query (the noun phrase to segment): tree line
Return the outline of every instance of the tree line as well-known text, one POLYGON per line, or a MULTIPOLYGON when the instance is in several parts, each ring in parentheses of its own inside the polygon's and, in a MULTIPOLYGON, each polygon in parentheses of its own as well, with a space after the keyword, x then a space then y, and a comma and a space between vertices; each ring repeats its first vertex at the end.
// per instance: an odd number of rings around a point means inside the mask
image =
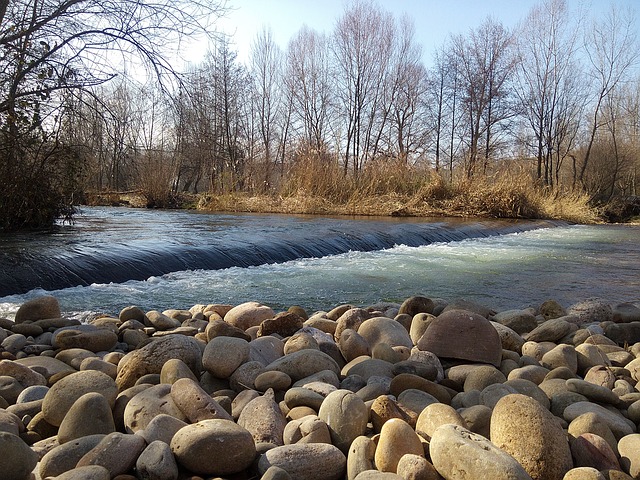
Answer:
POLYGON ((371 170, 393 167, 432 171, 445 181, 470 180, 515 165, 530 172, 537 188, 586 191, 595 201, 607 201, 617 196, 636 195, 640 161, 640 95, 639 52, 633 12, 612 7, 605 16, 590 18, 587 12, 570 11, 566 0, 545 0, 533 8, 517 27, 510 29, 490 17, 466 33, 453 35, 432 51, 433 65, 425 66, 423 47, 416 42, 414 23, 406 17, 397 18, 376 3, 358 1, 349 4, 328 33, 302 27, 282 49, 267 27, 256 34, 247 63, 239 62, 231 37, 216 34, 203 62, 176 73, 158 45, 202 28, 202 13, 224 14, 224 5, 155 4, 158 25, 142 19, 146 5, 127 0, 116 0, 114 6, 91 0, 69 0, 63 15, 75 29, 87 13, 101 12, 119 28, 95 33, 88 26, 63 49, 57 23, 40 32, 37 21, 24 38, 14 39, 18 23, 25 20, 28 6, 48 4, 54 17, 59 0, 15 0, 12 20, 7 24, 0 9, 0 64, 7 67, 0 78, 1 181, 13 180, 17 186, 0 194, 3 210, 35 187, 50 196, 58 209, 49 216, 64 214, 73 196, 88 190, 143 189, 150 204, 166 205, 173 193, 279 193, 299 168, 308 170, 318 180, 329 171, 357 180, 371 170), (109 50, 137 54, 153 73, 146 82, 104 65, 104 43, 116 37, 109 50), (139 18, 144 28, 128 30, 132 18, 139 18), (174 25, 163 23, 170 12, 174 25), (25 8, 20 18, 17 3, 25 8))

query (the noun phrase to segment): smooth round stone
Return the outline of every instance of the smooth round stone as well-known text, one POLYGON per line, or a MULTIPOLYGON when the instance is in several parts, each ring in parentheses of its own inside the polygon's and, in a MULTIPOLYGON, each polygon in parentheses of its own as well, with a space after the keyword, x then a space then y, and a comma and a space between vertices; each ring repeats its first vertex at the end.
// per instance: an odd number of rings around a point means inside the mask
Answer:
POLYGON ((39 473, 41 478, 56 477, 69 470, 74 469, 77 463, 84 455, 95 447, 106 435, 90 435, 55 447, 44 455, 39 465, 39 473))
POLYGON ((76 370, 79 370, 80 365, 85 359, 90 358, 98 358, 96 353, 86 349, 78 347, 75 347, 62 350, 56 354, 55 358, 63 362, 71 367, 76 370))
POLYGON ((576 438, 585 433, 589 433, 597 435, 606 440, 609 445, 616 455, 618 454, 617 445, 617 441, 611 430, 606 423, 602 421, 596 413, 591 412, 579 416, 572 421, 571 422, 568 427, 568 433, 571 438, 576 438))
POLYGON ((308 349, 296 352, 279 358, 274 361, 265 367, 265 371, 279 371, 288 375, 294 382, 324 370, 332 370, 336 375, 340 375, 340 368, 334 359, 325 353, 319 350, 308 349))
POLYGON ((374 459, 376 447, 376 443, 368 437, 364 436, 358 436, 352 443, 347 458, 347 479, 350 480, 354 479, 362 472, 375 469, 374 459))
POLYGON ((23 385, 19 381, 14 378, 10 376, 2 375, 4 376, 0 376, 0 396, 9 404, 16 404, 17 399, 24 389, 23 385))
POLYGON ((413 296, 404 300, 404 302, 402 303, 398 312, 400 314, 407 314, 413 317, 420 313, 432 314, 435 307, 435 304, 433 300, 427 297, 419 296, 413 296))
POLYGON ((437 471, 446 479, 459 479, 524 480, 531 480, 531 478, 521 465, 510 455, 497 447, 483 436, 473 433, 458 425, 444 424, 435 431, 429 444, 429 451, 432 462, 437 471), (466 476, 462 476, 460 472, 466 472, 466 476))
POLYGON ((311 412, 310 415, 289 421, 285 427, 283 437, 285 445, 300 443, 331 443, 331 438, 327 424, 311 412))
POLYGON ((360 356, 347 363, 342 369, 342 376, 357 375, 367 381, 368 381, 370 377, 377 376, 385 376, 389 378, 394 378, 395 374, 394 369, 394 365, 384 360, 374 359, 367 356, 360 356))
POLYGON ((415 413, 416 416, 420 414, 427 405, 438 402, 438 400, 433 396, 421 390, 413 389, 407 389, 400 393, 397 398, 399 404, 403 407, 415 413))
POLYGON ((576 327, 562 318, 559 318, 548 320, 538 326, 527 335, 524 336, 527 341, 538 342, 555 342, 564 337, 576 327))
POLYGON ((273 362, 284 355, 284 344, 282 340, 272 336, 267 336, 254 339, 250 341, 250 361, 256 361, 265 366, 273 362))
POLYGON ((562 480, 605 480, 605 477, 597 469, 590 467, 578 467, 570 470, 566 473, 562 480))
POLYGON ((35 385, 47 385, 47 381, 44 376, 28 366, 19 361, 2 360, 0 363, 0 376, 8 376, 13 378, 19 382, 23 389, 35 385))
POLYGON ((170 330, 181 326, 181 322, 169 316, 155 310, 153 310, 146 313, 146 316, 150 324, 156 329, 161 331, 166 330, 170 330))
POLYGON ((458 410, 458 412, 466 424, 468 429, 473 432, 483 436, 488 439, 490 435, 490 424, 492 412, 491 408, 484 405, 475 405, 470 407, 458 410))
POLYGON ((602 403, 616 405, 620 402, 619 398, 613 391, 608 388, 588 382, 584 380, 576 379, 567 379, 566 383, 569 390, 585 396, 591 401, 598 403, 602 403))
POLYGON ((38 461, 38 456, 20 437, 10 433, 0 431, 0 452, 4 452, 0 457, 0 470, 3 480, 26 480, 35 467, 38 461))
POLYGON ((15 323, 22 323, 28 321, 35 321, 43 319, 50 319, 62 317, 58 301, 54 296, 41 296, 25 302, 18 308, 15 317, 15 323))
POLYGON ((599 416, 601 420, 610 428, 615 437, 619 439, 627 435, 634 433, 636 428, 635 424, 621 415, 613 412, 597 404, 584 401, 580 401, 572 404, 566 407, 563 413, 564 418, 568 423, 581 415, 587 413, 594 413, 599 416))
POLYGON ((87 358, 81 362, 79 370, 93 370, 100 371, 108 375, 112 378, 115 379, 117 375, 117 366, 109 362, 107 362, 98 358, 87 358))
POLYGON ((410 349, 414 346, 407 330, 398 322, 392 319, 384 317, 375 317, 366 320, 359 326, 357 333, 363 337, 367 342, 369 346, 373 349, 379 344, 385 344, 391 347, 398 346, 404 346, 410 349))
POLYGON ((431 314, 421 313, 417 313, 412 319, 409 330, 409 333, 414 345, 418 343, 419 340, 422 336, 433 319, 437 317, 431 314))
POLYGON ((480 393, 479 400, 481 404, 493 409, 499 400, 509 395, 519 393, 514 387, 505 383, 497 383, 486 386, 480 393))
POLYGON ((621 303, 613 306, 613 321, 617 323, 625 323, 636 322, 640 321, 640 309, 635 305, 631 303, 621 303))
POLYGON ((197 378, 188 366, 180 359, 169 359, 162 367, 160 374, 160 383, 174 384, 178 380, 184 378, 189 378, 197 382, 197 378))
POLYGON ((102 372, 94 371, 81 371, 66 376, 54 384, 45 395, 42 406, 42 411, 47 422, 54 426, 60 426, 66 414, 73 404, 81 397, 87 393, 95 392, 100 394, 105 397, 110 408, 113 408, 118 391, 115 381, 110 377, 102 372))
POLYGON ((221 419, 232 420, 231 415, 215 400, 194 380, 190 378, 181 378, 171 385, 170 394, 172 399, 175 404, 191 423, 195 423, 207 419, 221 419))
POLYGON ((343 452, 348 452, 351 442, 357 437, 365 433, 369 416, 369 410, 363 400, 353 393, 347 390, 336 390, 328 395, 322 403, 318 412, 318 417, 328 424, 333 444, 343 452))
POLYGON ((514 352, 520 353, 525 342, 525 340, 516 332, 510 328, 506 326, 496 322, 491 321, 491 324, 498 333, 500 338, 503 349, 514 352))
POLYGON ((383 472, 396 472, 399 461, 405 454, 424 455, 424 450, 420 438, 407 422, 400 419, 391 419, 382 426, 374 458, 377 469, 383 472))
POLYGON ((255 389, 255 380, 260 374, 264 372, 264 366, 259 362, 253 361, 249 361, 239 366, 230 376, 228 379, 230 388, 236 392, 240 392, 247 389, 255 389))
POLYGON ((620 463, 626 473, 627 471, 632 478, 640 478, 640 434, 631 434, 623 437, 619 440, 618 447, 620 458, 620 463))
POLYGON ((393 398, 387 395, 382 394, 375 399, 371 405, 370 410, 370 421, 372 424, 375 432, 380 432, 384 425, 385 424, 392 419, 400 419, 405 420, 409 418, 406 413, 402 411, 393 398))
POLYGON ((340 314, 341 315, 336 320, 336 326, 334 334, 334 338, 337 343, 340 339, 345 330, 351 330, 356 332, 362 323, 367 319, 371 318, 371 314, 367 310, 360 308, 350 308, 340 314))
POLYGON ((390 393, 397 397, 404 391, 410 389, 415 389, 423 391, 435 397, 439 402, 449 404, 451 403, 451 395, 447 389, 443 386, 425 379, 416 375, 408 374, 399 374, 392 379, 390 387, 390 393))
POLYGON ((490 428, 491 440, 495 445, 515 458, 524 468, 534 480, 542 480, 561 479, 567 471, 574 467, 569 446, 566 435, 557 419, 534 399, 520 394, 513 394, 502 398, 496 405, 493 411, 490 428))
POLYGON ((61 444, 83 437, 96 434, 108 434, 115 431, 115 426, 111 408, 107 400, 102 394, 95 392, 91 392, 82 396, 75 401, 62 421, 58 431, 58 441, 61 444))
POLYGON ((93 352, 108 351, 115 347, 118 341, 118 335, 109 329, 99 328, 92 325, 80 325, 76 326, 60 328, 53 333, 52 344, 56 349, 82 348, 93 352))
POLYGON ((263 372, 256 377, 254 381, 254 385, 256 389, 263 392, 271 388, 277 391, 283 391, 287 389, 291 386, 292 380, 286 373, 277 371, 270 371, 268 372, 263 372))
POLYGON ((325 398, 318 393, 306 388, 299 387, 295 387, 288 390, 285 394, 284 400, 286 404, 290 409, 301 406, 308 407, 316 411, 319 410, 325 398))
POLYGON ((611 363, 604 352, 596 345, 585 343, 583 343, 575 347, 577 358, 579 371, 584 372, 593 367, 599 365, 609 366, 611 363))
POLYGON ((15 333, 7 337, 1 342, 0 346, 2 346, 3 350, 12 354, 17 354, 27 343, 27 339, 25 335, 15 333))
POLYGON ((481 391, 488 386, 494 384, 501 384, 507 381, 505 375, 496 368, 490 365, 481 365, 469 372, 464 383, 464 391, 467 392, 471 390, 477 390, 481 391))
POLYGON ((339 350, 346 361, 349 362, 361 356, 369 356, 371 353, 371 349, 369 344, 365 338, 354 330, 350 329, 346 329, 341 333, 338 343, 339 350))
POLYGON ((424 458, 424 454, 420 455, 409 454, 405 454, 398 463, 396 472, 402 479, 419 480, 439 480, 442 478, 432 464, 424 458))
POLYGON ((285 337, 291 336, 303 327, 304 319, 298 315, 292 312, 282 312, 277 314, 272 318, 262 321, 259 327, 257 334, 258 337, 276 334, 285 337))
POLYGON ((170 415, 164 414, 159 414, 152 419, 147 425, 145 429, 137 431, 137 434, 141 435, 145 440, 147 444, 157 441, 161 441, 169 445, 176 432, 189 424, 170 415))
POLYGON ((76 370, 65 363, 52 357, 44 356, 35 356, 33 357, 28 357, 14 361, 13 363, 26 367, 30 369, 37 370, 45 377, 45 384, 52 376, 66 372, 75 372, 76 370))
POLYGON ((598 470, 616 469, 620 469, 620 465, 614 452, 605 439, 597 435, 590 433, 583 433, 572 440, 571 445, 571 450, 575 466, 584 467, 592 467, 598 470))
POLYGON ((177 358, 181 360, 197 375, 202 369, 202 352, 198 341, 193 337, 182 335, 170 335, 155 338, 144 346, 129 353, 118 363, 118 374, 116 380, 118 387, 122 391, 134 385, 139 378, 147 374, 160 374, 163 366, 170 359, 177 358))
POLYGON ((531 381, 524 379, 512 379, 505 382, 505 386, 511 387, 516 390, 516 392, 533 398, 539 402, 545 409, 550 410, 550 401, 544 391, 538 387, 538 385, 531 381))
POLYGON ((275 316, 275 312, 269 307, 256 302, 247 302, 242 304, 235 306, 224 315, 224 320, 231 325, 239 328, 244 331, 251 327, 258 326, 265 320, 273 318, 275 316))
POLYGON ((178 463, 190 472, 202 475, 228 475, 238 473, 248 468, 256 457, 256 447, 250 432, 230 420, 214 419, 216 420, 205 420, 182 428, 174 435, 170 445, 178 463))
POLYGON ((241 338, 247 341, 251 341, 251 337, 242 330, 229 324, 221 319, 211 319, 205 328, 205 333, 208 341, 209 341, 218 336, 223 336, 241 338))
POLYGON ((434 403, 426 406, 419 416, 416 425, 416 432, 428 441, 430 440, 434 433, 441 425, 448 424, 457 425, 467 429, 467 424, 457 411, 449 405, 441 403, 434 403))
POLYGON ((138 457, 146 447, 146 443, 142 437, 138 435, 115 432, 105 436, 95 447, 84 455, 78 462, 76 467, 81 467, 89 465, 100 465, 104 467, 109 471, 111 478, 127 473, 133 468, 138 457))
POLYGON ((295 444, 276 447, 265 452, 257 463, 260 474, 264 474, 271 466, 276 466, 286 471, 293 480, 339 480, 344 477, 346 470, 346 456, 334 445, 316 443, 318 444, 295 444))
POLYGON ((169 445, 163 441, 157 440, 148 444, 144 451, 140 455, 136 461, 136 470, 138 478, 152 480, 176 480, 178 477, 178 467, 174 456, 169 445))
POLYGON ((286 420, 278 404, 274 401, 272 389, 262 396, 256 398, 250 401, 242 410, 238 419, 238 425, 246 429, 252 436, 256 444, 263 443, 267 443, 278 446, 284 444, 283 435, 286 424, 286 420))
POLYGON ((24 426, 23 422, 20 417, 6 410, 0 409, 0 431, 11 433, 15 435, 19 436, 21 431, 24 431, 24 426))
POLYGON ((127 306, 121 310, 118 317, 122 322, 126 322, 130 320, 135 320, 139 322, 144 323, 146 318, 145 312, 139 307, 135 306, 127 306))
POLYGON ((70 470, 56 477, 56 480, 110 480, 111 478, 110 472, 105 467, 97 465, 88 465, 70 470))
POLYGON ((506 310, 498 313, 492 317, 493 321, 497 322, 513 330, 519 334, 521 334, 529 332, 536 328, 538 324, 535 316, 529 310, 506 310))
POLYGON ((168 414, 182 421, 187 421, 187 418, 180 408, 176 405, 171 395, 172 386, 167 384, 159 384, 146 388, 133 396, 126 404, 123 415, 123 422, 127 432, 135 432, 146 428, 153 418, 161 414, 168 414))
POLYGON ((340 381, 337 375, 333 371, 329 370, 324 370, 299 380, 292 385, 295 387, 307 387, 312 384, 323 383, 333 387, 338 388, 340 384, 340 381))
POLYGON ((551 350, 543 355, 540 361, 543 367, 547 368, 550 370, 560 367, 568 367, 574 374, 577 372, 578 366, 577 355, 574 347, 566 344, 562 344, 555 347, 551 350))
POLYGON ((214 338, 207 343, 202 356, 202 366, 212 375, 217 378, 227 378, 241 365, 249 360, 250 352, 249 342, 243 339, 232 337, 221 337, 214 338))
POLYGON ((452 358, 474 362, 487 363, 499 366, 501 361, 502 353, 502 345, 501 340, 496 330, 486 318, 478 314, 464 310, 449 310, 436 317, 429 325, 417 345, 418 349, 431 352, 440 358, 452 358))

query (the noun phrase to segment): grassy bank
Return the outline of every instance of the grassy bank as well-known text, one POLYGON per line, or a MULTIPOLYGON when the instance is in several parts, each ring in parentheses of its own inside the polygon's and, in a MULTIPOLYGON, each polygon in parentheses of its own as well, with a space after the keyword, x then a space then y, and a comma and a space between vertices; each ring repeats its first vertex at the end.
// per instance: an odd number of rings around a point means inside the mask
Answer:
POLYGON ((357 181, 329 169, 321 171, 295 171, 278 192, 271 194, 234 193, 218 195, 206 194, 201 197, 198 208, 210 211, 218 211, 266 213, 407 216, 438 216, 560 219, 580 223, 592 223, 600 221, 597 211, 589 205, 588 196, 583 194, 545 190, 536 187, 526 174, 499 173, 492 176, 479 176, 471 180, 461 180, 447 181, 438 175, 405 167, 384 170, 363 171, 357 181))
POLYGON ((256 193, 256 189, 222 194, 206 193, 196 195, 163 193, 150 196, 144 191, 96 193, 87 196, 87 203, 95 205, 120 205, 136 207, 193 208, 215 212, 276 213, 293 214, 388 216, 435 216, 560 219, 578 223, 592 223, 602 221, 598 211, 592 207, 586 194, 543 189, 535 185, 530 176, 523 172, 504 171, 488 175, 478 175, 471 179, 456 179, 450 181, 433 172, 396 164, 379 164, 361 171, 357 177, 347 175, 337 166, 306 163, 291 169, 279 186, 270 188, 267 193, 256 193))

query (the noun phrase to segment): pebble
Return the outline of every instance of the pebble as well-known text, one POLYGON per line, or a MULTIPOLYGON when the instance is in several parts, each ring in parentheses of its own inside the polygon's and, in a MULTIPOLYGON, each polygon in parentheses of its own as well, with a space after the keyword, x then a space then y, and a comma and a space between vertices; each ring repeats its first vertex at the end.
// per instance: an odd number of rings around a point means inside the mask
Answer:
POLYGON ((466 301, 447 302, 417 295, 400 304, 382 304, 361 309, 348 304, 310 315, 299 307, 280 313, 255 301, 240 305, 199 305, 192 308, 145 312, 133 306, 122 311, 118 319, 106 314, 84 325, 62 317, 42 318, 23 309, 24 321, 0 320, 0 339, 5 348, 0 367, 0 443, 24 454, 18 462, 11 456, 0 460, 3 480, 14 471, 23 480, 33 471, 37 478, 187 480, 207 478, 317 478, 435 480, 458 477, 464 470, 471 478, 575 480, 605 479, 626 480, 640 475, 638 422, 640 418, 640 342, 637 304, 620 304, 609 309, 596 301, 587 318, 576 306, 566 310, 555 302, 525 309, 500 312, 466 301), (605 320, 599 324, 583 322, 597 317, 605 320))

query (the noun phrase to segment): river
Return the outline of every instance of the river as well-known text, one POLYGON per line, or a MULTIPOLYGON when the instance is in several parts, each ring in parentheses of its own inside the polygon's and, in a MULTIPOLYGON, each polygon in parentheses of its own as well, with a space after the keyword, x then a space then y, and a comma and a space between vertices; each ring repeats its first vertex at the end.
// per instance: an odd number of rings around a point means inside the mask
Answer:
POLYGON ((536 221, 325 217, 309 216, 212 214, 181 211, 160 211, 102 207, 84 208, 73 225, 61 225, 52 233, 7 235, 0 237, 0 317, 12 318, 21 302, 48 292, 57 297, 66 315, 83 318, 95 313, 117 314, 126 305, 137 305, 145 309, 187 308, 196 303, 240 303, 254 299, 279 310, 297 303, 309 311, 326 310, 344 302, 364 307, 378 302, 400 302, 410 295, 473 300, 498 310, 525 307, 553 298, 566 306, 594 296, 613 302, 640 302, 640 226, 619 225, 570 225, 560 222, 536 221))

